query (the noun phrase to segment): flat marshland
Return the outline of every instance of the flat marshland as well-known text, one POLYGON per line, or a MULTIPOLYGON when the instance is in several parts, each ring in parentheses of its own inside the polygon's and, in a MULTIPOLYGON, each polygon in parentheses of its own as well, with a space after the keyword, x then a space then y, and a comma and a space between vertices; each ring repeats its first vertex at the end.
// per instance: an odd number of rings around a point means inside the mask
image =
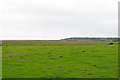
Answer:
POLYGON ((5 78, 117 78, 118 76, 118 46, 117 44, 111 45, 107 45, 111 42, 99 41, 33 41, 18 40, 14 41, 3 41, 2 52, 2 62, 3 60, 2 69, 3 72, 2 77, 5 78))

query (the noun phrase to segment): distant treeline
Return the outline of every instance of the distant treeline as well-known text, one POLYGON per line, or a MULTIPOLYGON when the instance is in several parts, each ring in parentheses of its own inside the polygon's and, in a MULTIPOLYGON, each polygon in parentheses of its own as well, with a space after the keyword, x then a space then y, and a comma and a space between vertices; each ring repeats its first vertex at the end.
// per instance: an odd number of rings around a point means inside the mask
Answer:
POLYGON ((74 40, 72 41, 76 40, 74 41, 78 40, 79 42, 79 40, 84 41, 111 41, 116 42, 120 39, 116 37, 109 37, 105 38, 101 37, 98 38, 94 37, 73 37, 69 38, 61 39, 62 40, 74 40))

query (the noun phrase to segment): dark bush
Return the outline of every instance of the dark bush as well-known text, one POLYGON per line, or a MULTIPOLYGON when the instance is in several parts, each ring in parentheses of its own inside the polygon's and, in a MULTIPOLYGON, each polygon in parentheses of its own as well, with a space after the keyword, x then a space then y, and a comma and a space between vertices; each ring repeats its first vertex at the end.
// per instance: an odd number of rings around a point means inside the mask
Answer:
POLYGON ((109 43, 109 45, 113 45, 115 43, 109 43))

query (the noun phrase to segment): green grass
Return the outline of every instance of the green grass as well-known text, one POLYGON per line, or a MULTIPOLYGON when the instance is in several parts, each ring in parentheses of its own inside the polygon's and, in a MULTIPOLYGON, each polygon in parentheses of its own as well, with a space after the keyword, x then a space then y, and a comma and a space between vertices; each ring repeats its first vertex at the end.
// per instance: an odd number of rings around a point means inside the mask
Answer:
POLYGON ((3 73, 3 78, 117 78, 118 76, 118 46, 116 45, 87 45, 65 46, 42 46, 37 46, 31 45, 33 46, 29 46, 25 45, 27 46, 4 46, 2 47, 3 53, 3 69, 2 67, 3 73))
POLYGON ((0 45, 0 80, 2 77, 2 47, 0 45))
MULTIPOLYGON (((32 46, 30 45, 34 46, 32 45, 37 46, 76 46, 79 45, 77 46, 82 45, 106 45, 110 43, 111 42, 103 41, 71 41, 57 40, 4 40, 3 42, 2 40, 2 45, 5 46, 32 46)), ((116 44, 118 43, 113 42, 116 44)))

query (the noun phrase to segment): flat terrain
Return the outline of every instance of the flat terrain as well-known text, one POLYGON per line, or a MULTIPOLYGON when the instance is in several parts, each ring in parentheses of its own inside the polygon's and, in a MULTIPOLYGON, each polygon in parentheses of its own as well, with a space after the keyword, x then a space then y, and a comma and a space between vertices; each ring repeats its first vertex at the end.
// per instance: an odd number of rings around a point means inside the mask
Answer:
POLYGON ((35 46, 71 46, 84 45, 106 45, 110 43, 111 42, 103 41, 71 41, 57 40, 4 40, 3 42, 2 40, 2 45, 5 46, 32 46, 30 45, 35 46))
POLYGON ((83 42, 77 41, 78 42, 72 41, 68 42, 64 41, 52 41, 53 42, 47 41, 43 41, 42 43, 38 41, 32 41, 28 42, 26 41, 22 41, 20 44, 20 41, 8 41, 4 42, 3 40, 3 44, 4 46, 2 47, 3 55, 2 53, 3 69, 2 67, 3 73, 3 78, 117 78, 118 76, 118 46, 116 45, 106 45, 110 42, 89 42, 89 41, 83 44, 83 42))
POLYGON ((2 77, 2 47, 0 45, 0 80, 2 77))
POLYGON ((2 41, 0 39, 0 46, 2 46, 2 41))
POLYGON ((2 41, 0 39, 0 80, 2 77, 2 49, 1 44, 2 46, 2 41))

